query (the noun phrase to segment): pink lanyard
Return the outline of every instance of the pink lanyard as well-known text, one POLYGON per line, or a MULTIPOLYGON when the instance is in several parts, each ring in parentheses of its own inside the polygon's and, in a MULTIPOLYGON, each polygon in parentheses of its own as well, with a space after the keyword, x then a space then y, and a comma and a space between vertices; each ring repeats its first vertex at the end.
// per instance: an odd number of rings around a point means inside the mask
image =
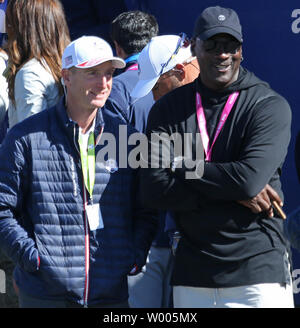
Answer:
POLYGON ((229 96, 221 115, 220 121, 219 121, 213 141, 209 149, 209 137, 207 131, 206 124, 206 120, 202 103, 201 96, 199 93, 196 93, 196 107, 197 119, 200 132, 203 144, 204 149, 206 154, 206 160, 209 161, 211 160, 212 149, 231 111, 239 95, 239 92, 234 92, 229 96))
POLYGON ((135 64, 131 65, 128 69, 127 67, 126 71, 134 71, 138 70, 138 64, 135 64))

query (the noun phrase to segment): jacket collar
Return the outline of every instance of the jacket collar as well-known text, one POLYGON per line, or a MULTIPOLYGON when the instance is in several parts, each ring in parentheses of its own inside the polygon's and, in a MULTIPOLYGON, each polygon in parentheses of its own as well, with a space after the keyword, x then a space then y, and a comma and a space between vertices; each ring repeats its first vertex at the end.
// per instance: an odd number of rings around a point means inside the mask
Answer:
MULTIPOLYGON (((67 113, 66 107, 65 104, 65 96, 62 96, 60 100, 56 106, 56 113, 60 124, 67 133, 68 133, 74 129, 75 126, 77 131, 78 127, 78 124, 70 119, 67 113)), ((102 128, 105 125, 101 108, 98 108, 96 116, 95 129, 94 131, 96 139, 102 128)))
POLYGON ((134 63, 136 63, 140 54, 141 53, 135 53, 137 54, 133 54, 125 59, 125 61, 126 65, 134 63))

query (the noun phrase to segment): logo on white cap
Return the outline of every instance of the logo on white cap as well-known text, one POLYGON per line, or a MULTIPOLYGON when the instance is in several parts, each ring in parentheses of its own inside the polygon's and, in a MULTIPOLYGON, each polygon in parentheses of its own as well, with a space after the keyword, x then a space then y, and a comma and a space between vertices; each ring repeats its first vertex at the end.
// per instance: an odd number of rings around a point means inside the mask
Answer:
POLYGON ((219 15, 218 18, 219 21, 225 21, 226 17, 223 15, 219 15))
POLYGON ((183 63, 192 56, 190 45, 181 45, 181 37, 176 35, 163 35, 154 37, 150 41, 140 54, 138 60, 138 66, 139 80, 130 94, 134 98, 141 98, 148 94, 152 89, 161 75, 172 69, 179 63, 183 63))
POLYGON ((71 54, 70 56, 66 57, 65 60, 65 66, 68 66, 73 64, 73 58, 71 54))

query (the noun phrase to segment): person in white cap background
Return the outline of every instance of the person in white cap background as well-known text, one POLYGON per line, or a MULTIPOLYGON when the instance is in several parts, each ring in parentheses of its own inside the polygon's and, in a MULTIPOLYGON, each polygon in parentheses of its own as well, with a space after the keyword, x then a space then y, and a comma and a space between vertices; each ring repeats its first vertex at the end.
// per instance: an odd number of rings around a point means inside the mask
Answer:
POLYGON ((156 101, 171 90, 191 82, 199 75, 199 68, 197 60, 193 55, 192 56, 190 42, 184 32, 180 36, 172 35, 166 35, 154 37, 143 50, 138 60, 139 70, 139 79, 131 93, 132 98, 141 98, 152 92, 155 100, 156 101))
MULTIPOLYGON (((196 57, 192 56, 190 44, 185 34, 180 36, 174 35, 165 35, 153 37, 147 45, 141 52, 138 59, 139 70, 135 87, 130 91, 134 101, 144 98, 153 94, 154 99, 157 100, 165 94, 178 87, 194 80, 199 75, 199 68, 196 57), (161 67, 173 55, 176 50, 178 53, 162 71, 161 67), (152 83, 148 83, 150 79, 152 83)), ((137 276, 128 276, 129 292, 129 302, 132 307, 165 308, 172 307, 172 289, 170 285, 170 280, 172 268, 172 256, 170 242, 169 231, 174 231, 175 227, 171 214, 164 211, 160 211, 159 229, 150 249, 145 268, 137 276)))
MULTIPOLYGON (((121 137, 119 126, 123 123, 106 115, 101 111, 111 90, 113 72, 115 68, 121 68, 126 65, 121 58, 115 57, 109 44, 99 37, 84 36, 69 43, 62 56, 62 76, 66 94, 57 105, 32 116, 10 129, 0 149, 0 157, 7 159, 0 162, 0 247, 16 264, 14 276, 19 292, 19 307, 128 307, 128 296, 127 275, 138 273, 144 264, 156 229, 156 211, 148 211, 140 207, 137 170, 131 168, 127 163, 120 165, 120 157, 124 157, 124 153, 108 154, 109 158, 105 161, 98 155, 106 154, 104 144, 109 136, 113 136, 118 151, 121 142, 137 131, 129 127, 121 137)), ((122 146, 122 151, 128 154, 133 146, 122 146)))
MULTIPOLYGON (((150 112, 147 124, 147 134, 149 141, 148 168, 142 169, 142 199, 145 206, 173 211, 177 227, 182 234, 176 252, 172 280, 175 307, 293 307, 293 292, 289 262, 289 246, 283 234, 283 220, 278 211, 273 210, 274 199, 281 206, 283 197, 280 181, 280 176, 290 138, 291 110, 287 101, 254 75, 241 66, 243 37, 239 18, 234 10, 217 6, 205 9, 196 21, 191 51, 196 55, 200 68, 200 75, 195 81, 172 91, 156 102, 150 112), (182 143, 185 152, 180 152, 166 136, 159 151, 151 151, 156 134, 176 137, 187 142, 182 143), (172 162, 170 167, 162 166, 165 148, 171 155, 172 162)), ((154 86, 154 82, 145 78, 141 89, 154 86)))

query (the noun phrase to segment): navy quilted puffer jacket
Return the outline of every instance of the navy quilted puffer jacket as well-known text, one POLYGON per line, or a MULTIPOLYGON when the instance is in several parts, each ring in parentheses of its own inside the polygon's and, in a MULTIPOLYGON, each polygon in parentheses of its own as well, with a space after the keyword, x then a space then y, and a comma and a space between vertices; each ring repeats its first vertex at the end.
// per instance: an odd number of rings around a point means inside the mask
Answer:
MULTIPOLYGON (((68 119, 63 98, 57 106, 44 111, 27 119, 10 130, 0 150, 0 246, 16 263, 15 277, 18 287, 25 293, 34 297, 46 299, 61 299, 84 305, 119 303, 127 299, 127 275, 136 263, 139 268, 143 266, 156 229, 156 213, 142 208, 139 199, 137 170, 121 166, 112 174, 102 166, 96 165, 96 178, 93 195, 94 203, 99 201, 104 225, 103 229, 90 231, 85 212, 84 200, 87 193, 83 181, 78 143, 78 125, 68 119)), ((135 132, 131 127, 122 126, 123 130, 119 131, 120 120, 108 118, 98 109, 95 128, 95 139, 104 125, 104 132, 114 134, 116 142, 116 149, 129 154, 131 149, 127 144, 128 137, 135 132)), ((96 144, 96 155, 106 145, 96 144)), ((116 158, 117 164, 122 159, 116 158)))

